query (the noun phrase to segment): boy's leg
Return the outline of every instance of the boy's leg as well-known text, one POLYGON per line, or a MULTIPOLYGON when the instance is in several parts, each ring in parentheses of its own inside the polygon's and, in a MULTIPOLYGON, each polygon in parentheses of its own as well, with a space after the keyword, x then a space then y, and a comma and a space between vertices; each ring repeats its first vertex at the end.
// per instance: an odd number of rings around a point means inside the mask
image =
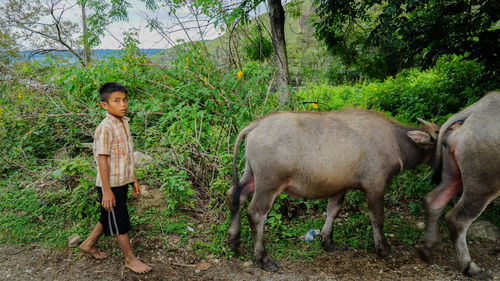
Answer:
POLYGON ((151 267, 138 260, 133 253, 131 248, 129 235, 127 232, 126 234, 122 234, 116 235, 116 237, 117 241, 123 252, 125 257, 125 266, 135 272, 141 274, 149 272, 151 269, 151 267))
POLYGON ((85 252, 89 253, 91 255, 96 259, 103 259, 107 257, 106 253, 102 252, 97 249, 95 245, 104 232, 102 224, 99 222, 97 222, 96 226, 86 240, 80 245, 80 249, 85 252))

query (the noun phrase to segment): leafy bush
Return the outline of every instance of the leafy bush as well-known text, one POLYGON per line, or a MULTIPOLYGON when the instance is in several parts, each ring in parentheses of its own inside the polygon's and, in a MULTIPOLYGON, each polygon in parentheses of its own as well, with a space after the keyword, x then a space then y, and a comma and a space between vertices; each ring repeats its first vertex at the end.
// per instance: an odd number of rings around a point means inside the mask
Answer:
POLYGON ((249 59, 256 61, 263 61, 272 57, 274 49, 271 41, 269 38, 262 35, 262 31, 258 31, 262 28, 257 25, 251 33, 246 43, 243 48, 244 52, 249 59))
MULTIPOLYGON (((39 241, 60 245, 65 242, 68 233, 77 231, 84 237, 96 221, 96 203, 92 188, 96 172, 90 150, 82 144, 92 142, 94 130, 105 115, 96 91, 104 82, 115 81, 125 84, 129 90, 131 130, 136 148, 152 156, 154 161, 136 170, 141 183, 162 190, 166 197, 165 207, 158 210, 146 210, 144 216, 136 215, 131 207, 132 223, 152 225, 154 233, 177 232, 187 244, 186 217, 191 209, 202 210, 210 214, 209 218, 216 226, 195 234, 209 236, 209 242, 199 238, 192 249, 220 254, 228 224, 225 194, 232 184, 232 146, 238 132, 252 121, 278 108, 277 98, 269 84, 275 69, 261 63, 251 62, 238 69, 220 67, 196 46, 180 46, 172 59, 164 65, 155 64, 139 52, 132 39, 124 50, 84 68, 53 58, 40 63, 19 64, 15 78, 0 82, 0 159, 0 185, 5 192, 0 193, 0 242, 11 241, 30 243, 39 241), (55 160, 57 150, 68 150, 69 160, 55 160), (40 221, 51 219, 51 224, 34 234, 31 229, 41 228, 40 221), (20 206, 31 205, 26 210, 20 206)), ((381 82, 334 86, 323 84, 308 85, 300 90, 289 108, 297 110, 325 111, 338 109, 350 105, 387 111, 404 122, 413 122, 415 116, 442 119, 484 94, 482 65, 459 57, 449 56, 442 58, 436 66, 426 71, 409 70, 381 82)), ((298 238, 312 228, 320 228, 323 222, 322 215, 327 200, 302 200, 280 193, 267 220, 273 240, 273 253, 289 257, 291 247, 300 253, 305 246, 298 238)), ((369 248, 373 244, 364 195, 360 192, 348 192, 344 208, 350 214, 338 222, 334 237, 349 247, 369 248)), ((389 208, 407 208, 415 217, 422 214, 421 198, 432 187, 427 176, 429 171, 425 169, 416 173, 405 173, 396 179, 385 197, 389 208)), ((415 243, 420 233, 404 221, 388 212, 388 225, 406 223, 397 234, 407 243, 415 243)), ((320 251, 319 243, 312 243, 312 250, 298 255, 309 259, 320 251)), ((250 232, 243 218, 242 241, 250 245, 250 232)), ((296 69, 296 74, 311 72, 310 68, 296 69)), ((239 161, 239 171, 243 170, 244 161, 239 161)))
POLYGON ((425 71, 421 71, 414 69, 404 71, 381 82, 363 83, 352 85, 331 86, 324 84, 309 86, 298 92, 303 101, 312 102, 320 106, 319 110, 332 110, 342 108, 349 105, 375 109, 387 112, 405 122, 414 122, 416 117, 438 120, 444 122, 449 115, 458 112, 461 108, 478 100, 491 86, 486 81, 483 65, 474 61, 465 60, 460 56, 442 56, 434 67, 425 71))

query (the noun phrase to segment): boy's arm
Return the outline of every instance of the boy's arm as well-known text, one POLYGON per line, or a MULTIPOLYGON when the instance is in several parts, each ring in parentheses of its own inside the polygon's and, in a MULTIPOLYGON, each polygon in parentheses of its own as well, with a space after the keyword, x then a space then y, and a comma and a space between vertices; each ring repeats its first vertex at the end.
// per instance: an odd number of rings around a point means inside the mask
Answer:
POLYGON ((103 196, 101 205, 108 211, 112 211, 113 207, 117 204, 116 203, 115 197, 111 189, 109 177, 110 177, 110 172, 109 165, 108 161, 109 155, 99 154, 97 158, 98 169, 102 180, 103 196))
POLYGON ((140 196, 141 192, 141 188, 136 175, 134 170, 134 176, 133 191, 132 195, 136 198, 138 198, 140 196))

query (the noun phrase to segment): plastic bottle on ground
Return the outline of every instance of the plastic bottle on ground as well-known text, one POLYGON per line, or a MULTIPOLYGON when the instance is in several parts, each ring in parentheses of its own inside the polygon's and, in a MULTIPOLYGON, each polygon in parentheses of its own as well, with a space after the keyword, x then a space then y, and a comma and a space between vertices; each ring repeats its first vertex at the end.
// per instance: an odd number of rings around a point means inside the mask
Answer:
POLYGON ((315 237, 319 235, 320 234, 320 230, 318 229, 310 229, 306 234, 304 237, 305 242, 309 243, 310 242, 315 239, 315 237))

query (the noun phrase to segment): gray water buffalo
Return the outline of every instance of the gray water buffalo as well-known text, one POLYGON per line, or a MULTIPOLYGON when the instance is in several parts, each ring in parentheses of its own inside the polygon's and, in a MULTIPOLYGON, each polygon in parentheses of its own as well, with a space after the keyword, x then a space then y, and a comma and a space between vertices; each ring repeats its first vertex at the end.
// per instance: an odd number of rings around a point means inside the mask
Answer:
POLYGON ((383 257, 390 255, 391 251, 383 232, 384 215, 383 199, 386 186, 389 180, 401 171, 423 163, 430 163, 435 153, 435 145, 439 129, 437 125, 425 122, 424 128, 412 128, 392 120, 380 113, 365 110, 347 109, 328 113, 284 112, 271 114, 253 123, 241 131, 236 141, 234 153, 234 187, 227 192, 232 200, 231 225, 229 232, 229 245, 236 253, 239 246, 241 229, 240 216, 242 205, 252 193, 255 193, 247 210, 253 238, 255 255, 262 268, 269 271, 279 269, 279 264, 267 255, 263 238, 263 228, 265 219, 276 196, 284 191, 295 197, 308 198, 329 198, 327 209, 327 217, 320 234, 323 246, 327 251, 333 248, 332 234, 333 230, 333 222, 340 210, 347 188, 361 189, 366 195, 369 213, 373 228, 375 245, 378 254, 383 257), (238 180, 237 160, 239 146, 246 136, 246 165, 244 175, 238 180))
POLYGON ((439 134, 436 150, 436 163, 434 172, 438 177, 439 185, 426 196, 426 232, 424 240, 419 249, 423 258, 428 261, 431 255, 432 250, 439 238, 439 228, 437 222, 445 206, 458 192, 463 191, 460 199, 446 215, 446 221, 455 249, 459 267, 465 274, 479 279, 488 277, 486 273, 472 261, 467 247, 466 236, 467 230, 470 225, 482 212, 491 201, 500 195, 500 92, 492 92, 464 110, 448 119, 442 127, 439 134))

